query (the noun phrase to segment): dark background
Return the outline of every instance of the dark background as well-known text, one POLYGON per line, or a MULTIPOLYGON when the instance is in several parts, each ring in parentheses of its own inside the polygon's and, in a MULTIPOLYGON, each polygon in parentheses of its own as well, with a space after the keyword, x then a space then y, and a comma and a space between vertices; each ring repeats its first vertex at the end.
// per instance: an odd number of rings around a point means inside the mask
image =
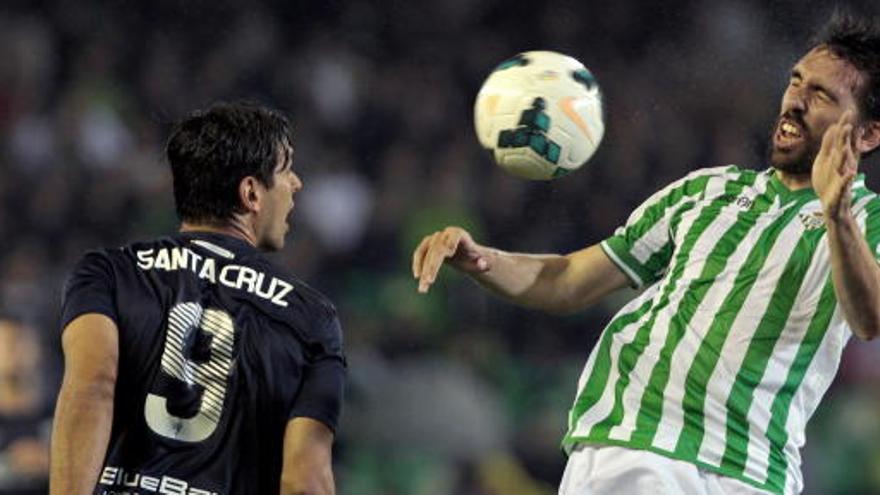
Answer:
MULTIPOLYGON (((549 316, 504 304, 448 271, 427 296, 417 295, 409 272, 410 254, 421 236, 447 224, 465 225, 479 241, 506 249, 533 252, 568 252, 602 240, 648 195, 693 169, 733 163, 749 168, 765 168, 764 151, 791 65, 808 49, 808 39, 832 10, 832 2, 735 0, 491 1, 462 0, 289 2, 17 0, 0 5, 0 307, 28 321, 43 343, 42 382, 50 407, 60 379, 61 359, 57 326, 60 286, 68 268, 87 248, 120 244, 173 231, 177 225, 162 146, 172 120, 217 100, 252 99, 283 109, 296 123, 296 170, 304 180, 288 246, 276 259, 331 297, 341 311, 350 366, 347 406, 337 442, 336 469, 340 495, 553 494, 565 462, 559 447, 580 369, 605 322, 632 293, 620 293, 602 305, 570 317, 549 316), (582 170, 554 182, 529 182, 504 175, 479 147, 472 128, 472 100, 491 67, 515 53, 537 49, 557 50, 580 59, 594 72, 604 92, 608 129, 598 152, 582 170)), ((880 347, 855 341, 846 351, 839 376, 811 424, 804 453, 807 494, 880 493, 880 347)), ((843 3, 877 15, 880 5, 869 0, 843 3)), ((863 164, 870 186, 879 184, 872 162, 863 164)))

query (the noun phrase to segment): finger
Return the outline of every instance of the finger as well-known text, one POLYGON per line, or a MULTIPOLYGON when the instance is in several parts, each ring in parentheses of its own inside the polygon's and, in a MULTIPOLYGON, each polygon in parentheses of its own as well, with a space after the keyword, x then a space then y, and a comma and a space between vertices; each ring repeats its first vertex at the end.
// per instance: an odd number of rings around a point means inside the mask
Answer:
POLYGON ((848 123, 853 123, 855 114, 852 110, 847 110, 842 113, 835 124, 839 126, 842 126, 848 123))
POLYGON ((865 129, 860 125, 856 123, 852 123, 852 128, 850 134, 850 147, 855 159, 856 167, 861 157, 861 153, 858 148, 859 138, 864 135, 865 129))
POLYGON ((448 249, 453 251, 457 248, 459 237, 453 230, 449 229, 445 229, 442 233, 441 238, 442 242, 448 249))
POLYGON ((456 252, 459 240, 459 235, 445 231, 438 234, 430 252, 430 256, 427 265, 430 267, 431 273, 430 281, 433 282, 442 265, 446 259, 452 257, 456 252))
POLYGON ((419 292, 426 293, 429 287, 435 280, 444 259, 449 256, 449 250, 440 233, 436 233, 431 237, 425 258, 422 264, 419 279, 419 292))
POLYGON ((488 261, 485 257, 479 256, 478 255, 475 261, 477 268, 482 272, 488 271, 489 267, 488 261))
POLYGON ((438 235, 436 232, 428 236, 423 240, 420 246, 421 251, 419 260, 418 261, 416 269, 417 273, 417 278, 419 281, 419 292, 425 292, 426 288, 424 284, 428 270, 427 266, 433 244, 438 235))
POLYGON ((417 247, 413 254, 412 263, 412 271, 414 278, 418 278, 421 271, 421 267, 428 247, 431 235, 424 237, 420 243, 417 247))
POLYGON ((829 157, 832 151, 836 132, 837 124, 832 124, 823 135, 817 160, 818 163, 823 163, 825 162, 824 158, 829 157))
POLYGON ((434 259, 436 259, 438 249, 442 249, 442 242, 441 238, 442 234, 441 232, 435 232, 428 240, 424 258, 421 264, 420 273, 420 277, 423 278, 430 274, 431 267, 434 259))
POLYGON ((841 174, 846 164, 846 151, 850 144, 851 124, 846 123, 841 125, 836 125, 837 129, 834 143, 835 145, 832 151, 831 162, 835 169, 841 174))
POLYGON ((466 252, 467 259, 475 266, 478 271, 484 272, 489 270, 489 260, 484 250, 474 249, 472 248, 466 252))
POLYGON ((851 134, 848 139, 849 141, 844 153, 844 162, 842 170, 842 174, 845 181, 852 181, 855 177, 857 173, 858 163, 858 154, 851 144, 853 137, 851 134))
POLYGON ((856 134, 857 130, 855 125, 849 124, 846 134, 843 146, 844 150, 843 163, 848 168, 857 169, 860 154, 857 149, 856 142, 857 138, 856 134))
POLYGON ((852 125, 849 123, 845 123, 838 126, 839 128, 837 139, 840 147, 842 148, 848 145, 848 141, 850 136, 852 132, 852 125))
MULTIPOLYGON (((855 142, 855 134, 857 130, 857 126, 855 124, 855 112, 852 110, 847 110, 842 114, 837 123, 839 130, 839 144, 840 148, 853 147, 855 142)), ((842 154, 842 159, 845 158, 845 154, 842 154)))

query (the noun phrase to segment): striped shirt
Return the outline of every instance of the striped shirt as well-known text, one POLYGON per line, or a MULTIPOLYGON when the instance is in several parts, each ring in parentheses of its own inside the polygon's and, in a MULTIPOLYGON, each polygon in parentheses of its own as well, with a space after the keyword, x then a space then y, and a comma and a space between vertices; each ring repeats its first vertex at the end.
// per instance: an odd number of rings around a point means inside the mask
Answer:
MULTIPOLYGON (((833 292, 828 245, 820 201, 812 189, 789 191, 770 170, 754 171, 731 166, 698 170, 653 195, 633 213, 626 223, 600 246, 637 287, 648 287, 611 320, 589 358, 579 381, 578 394, 569 415, 569 430, 562 444, 568 450, 578 443, 616 445, 652 451, 740 480, 773 493, 798 493, 802 487, 799 449, 804 443, 804 427, 836 374, 843 347, 852 335, 833 292)), ((853 213, 874 254, 880 242, 880 197, 865 188, 863 175, 853 183, 853 213)))

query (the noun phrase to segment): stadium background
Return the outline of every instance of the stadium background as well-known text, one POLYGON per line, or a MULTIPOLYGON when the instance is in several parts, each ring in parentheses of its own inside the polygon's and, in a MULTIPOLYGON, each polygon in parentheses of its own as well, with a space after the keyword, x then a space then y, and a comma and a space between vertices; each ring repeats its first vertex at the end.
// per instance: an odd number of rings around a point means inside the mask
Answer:
MULTIPOLYGON (((489 0, 267 2, 6 0, 0 12, 0 308, 27 321, 42 345, 42 357, 35 361, 45 407, 50 411, 62 370, 57 325, 60 286, 68 268, 85 250, 166 233, 176 228, 169 175, 160 153, 171 120, 219 99, 252 98, 288 111, 296 123, 296 169, 305 182, 294 217, 292 242, 275 258, 334 299, 345 327, 350 368, 347 404, 336 448, 336 472, 340 495, 550 494, 565 464, 558 447, 580 369, 599 331, 627 294, 621 294, 599 307, 568 317, 554 317, 512 307, 484 294, 465 279, 447 272, 428 296, 418 296, 409 269, 409 255, 421 236, 448 223, 467 225, 478 240, 515 251, 566 252, 603 239, 651 192, 695 168, 731 163, 763 169, 764 149, 791 64, 804 52, 809 33, 828 16, 829 2, 736 0, 579 2, 571 0, 536 2, 489 0), (512 54, 532 49, 552 49, 576 56, 594 71, 604 91, 608 118, 606 138, 587 168, 552 183, 532 183, 508 177, 493 167, 473 136, 471 107, 477 88, 489 69, 512 54)), ((846 351, 840 374, 811 424, 805 454, 806 494, 880 493, 880 345, 853 342, 846 351)), ((880 175, 867 163, 868 182, 876 191, 880 175)), ((875 1, 852 2, 867 12, 880 12, 875 1)))

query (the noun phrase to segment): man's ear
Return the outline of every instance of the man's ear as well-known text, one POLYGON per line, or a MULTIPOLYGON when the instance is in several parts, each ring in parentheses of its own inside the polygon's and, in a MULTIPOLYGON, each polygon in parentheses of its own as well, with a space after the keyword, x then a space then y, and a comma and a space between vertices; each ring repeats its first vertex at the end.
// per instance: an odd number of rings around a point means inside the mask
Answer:
POLYGON ((856 148, 862 155, 869 152, 880 146, 880 121, 874 120, 869 120, 859 126, 858 136, 856 140, 856 148))
POLYGON ((239 186, 239 200, 245 212, 259 212, 261 207, 261 192, 260 185, 256 178, 252 176, 247 176, 240 181, 239 186))

